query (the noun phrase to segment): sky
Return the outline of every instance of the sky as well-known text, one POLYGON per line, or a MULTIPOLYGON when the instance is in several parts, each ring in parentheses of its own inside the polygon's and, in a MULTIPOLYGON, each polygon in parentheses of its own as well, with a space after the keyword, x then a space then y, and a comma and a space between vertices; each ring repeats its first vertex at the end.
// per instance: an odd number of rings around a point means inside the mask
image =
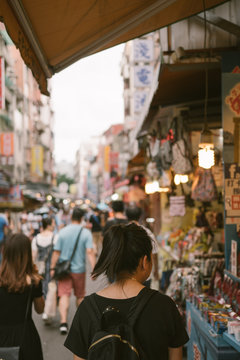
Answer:
POLYGON ((91 136, 101 135, 105 131, 113 124, 122 123, 124 114, 123 97, 123 79, 121 75, 120 63, 125 45, 121 44, 111 49, 106 50, 94 55, 82 59, 54 76, 51 81, 52 93, 52 105, 54 112, 55 124, 54 128, 55 140, 55 149, 54 154, 56 162, 64 160, 74 163, 76 152, 81 142, 89 140, 91 136))

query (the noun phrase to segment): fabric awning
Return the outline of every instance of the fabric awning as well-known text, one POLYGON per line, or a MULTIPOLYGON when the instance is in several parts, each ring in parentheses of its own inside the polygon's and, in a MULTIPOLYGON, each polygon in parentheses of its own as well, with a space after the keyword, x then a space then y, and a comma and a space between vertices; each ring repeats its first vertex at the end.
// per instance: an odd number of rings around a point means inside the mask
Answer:
POLYGON ((160 107, 164 107, 173 105, 184 104, 191 102, 202 100, 203 101, 205 97, 205 83, 206 79, 205 74, 205 69, 207 66, 208 80, 208 99, 216 99, 221 97, 221 73, 220 62, 215 61, 213 62, 208 62, 168 64, 161 65, 158 80, 158 87, 151 101, 148 112, 141 125, 141 130, 137 133, 139 134, 150 126, 149 125, 154 117, 158 112, 160 107))
MULTIPOLYGON (((0 17, 3 21, 12 40, 19 49, 26 64, 31 68, 43 94, 48 94, 46 79, 80 59, 87 56, 137 37, 199 13, 203 11, 203 2, 194 0, 123 0, 119 1, 113 0, 36 0, 0 0, 0 17)), ((225 0, 205 0, 205 8, 209 9, 227 1, 225 0)))
POLYGON ((129 176, 138 173, 143 173, 145 170, 145 153, 144 149, 141 149, 132 159, 128 161, 127 175, 129 176))

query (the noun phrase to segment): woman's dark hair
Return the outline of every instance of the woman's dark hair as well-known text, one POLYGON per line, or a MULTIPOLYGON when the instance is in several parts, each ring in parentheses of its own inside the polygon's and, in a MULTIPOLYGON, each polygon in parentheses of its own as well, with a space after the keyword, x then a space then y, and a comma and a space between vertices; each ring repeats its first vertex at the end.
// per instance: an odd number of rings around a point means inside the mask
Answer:
POLYGON ((134 223, 115 225, 111 226, 105 234, 103 240, 103 244, 102 251, 92 273, 94 279, 95 278, 102 274, 105 274, 111 282, 122 272, 134 273, 138 266, 140 259, 146 255, 149 260, 151 259, 152 247, 151 240, 146 231, 143 227, 134 223))
POLYGON ((53 221, 53 218, 49 216, 47 217, 42 219, 42 225, 44 230, 49 226, 51 226, 53 221))
POLYGON ((12 235, 5 240, 3 247, 2 258, 2 262, 0 268, 0 286, 6 288, 10 292, 22 292, 29 284, 27 277, 31 279, 32 283, 36 284, 40 281, 41 277, 38 273, 36 266, 33 264, 31 246, 31 242, 29 238, 23 234, 18 233, 12 235))

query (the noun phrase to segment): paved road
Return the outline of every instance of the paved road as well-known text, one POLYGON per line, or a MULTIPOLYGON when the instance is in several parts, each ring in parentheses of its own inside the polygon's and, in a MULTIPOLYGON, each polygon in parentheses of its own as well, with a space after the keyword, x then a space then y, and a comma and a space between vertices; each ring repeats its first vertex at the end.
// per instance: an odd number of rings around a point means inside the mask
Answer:
MULTIPOLYGON (((33 318, 41 338, 44 357, 44 360, 73 360, 73 354, 63 346, 65 336, 61 335, 59 331, 59 313, 56 317, 50 327, 43 324, 41 317, 41 315, 37 315, 33 309, 33 318)), ((93 281, 90 278, 89 263, 87 267, 86 284, 86 291, 87 295, 99 290, 101 288, 105 286, 106 282, 103 278, 93 281)), ((68 323, 71 324, 72 319, 76 310, 75 299, 73 296, 71 300, 68 323)))

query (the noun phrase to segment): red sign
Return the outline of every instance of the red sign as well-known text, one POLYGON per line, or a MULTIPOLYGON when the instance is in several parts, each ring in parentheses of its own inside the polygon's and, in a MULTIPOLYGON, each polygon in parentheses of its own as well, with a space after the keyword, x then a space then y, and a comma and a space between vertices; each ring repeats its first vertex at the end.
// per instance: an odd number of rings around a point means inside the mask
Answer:
POLYGON ((233 112, 237 115, 240 115, 240 83, 238 83, 231 89, 230 94, 230 95, 226 97, 225 101, 233 112))
POLYGON ((4 109, 5 107, 5 71, 4 62, 4 58, 0 57, 0 109, 4 109))
POLYGON ((240 210, 240 195, 233 195, 232 198, 232 209, 235 210, 240 210))
POLYGON ((0 136, 0 150, 1 156, 9 157, 14 155, 14 135, 12 132, 10 133, 5 132, 7 133, 2 133, 0 136))
POLYGON ((118 170, 119 166, 119 162, 118 164, 119 158, 119 153, 117 152, 110 152, 110 169, 118 170))

